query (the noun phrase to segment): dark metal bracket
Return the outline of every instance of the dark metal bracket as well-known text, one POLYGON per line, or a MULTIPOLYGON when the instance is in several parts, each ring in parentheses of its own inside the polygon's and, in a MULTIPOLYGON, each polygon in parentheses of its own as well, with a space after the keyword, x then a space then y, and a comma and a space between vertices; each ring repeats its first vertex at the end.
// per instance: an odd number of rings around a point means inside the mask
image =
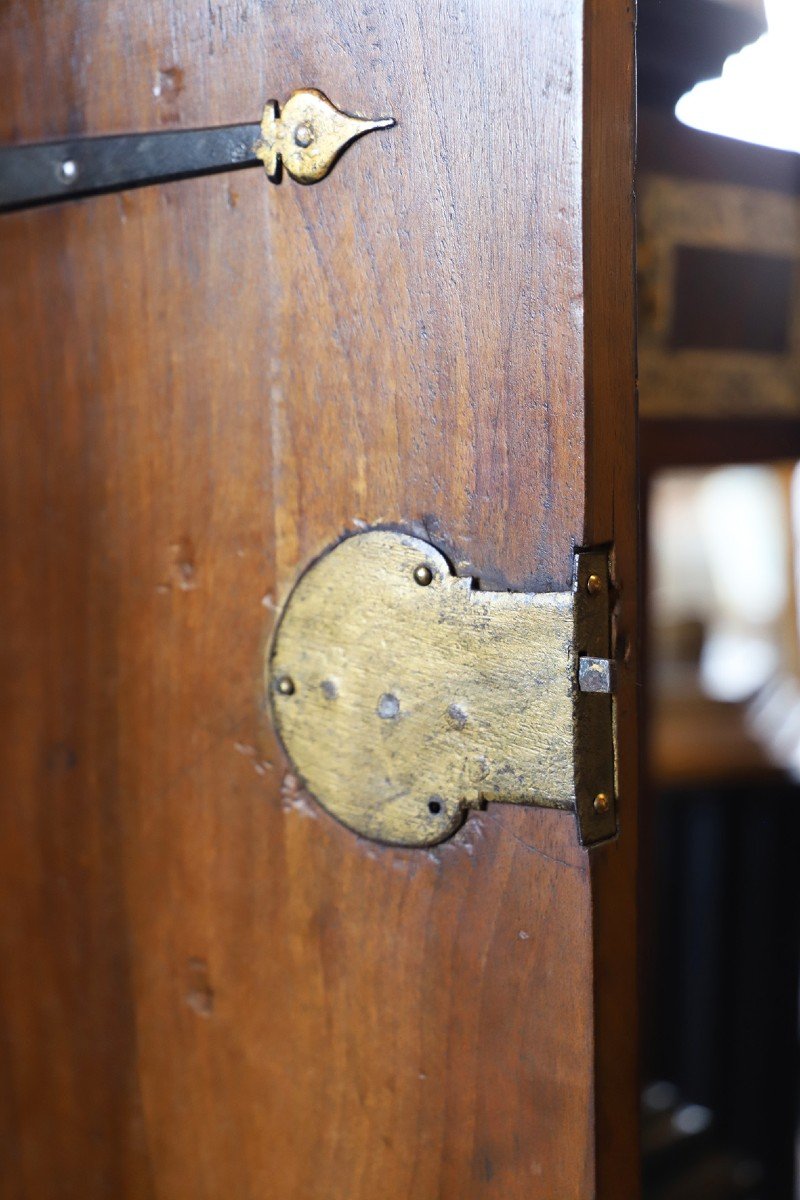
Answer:
POLYGON ((0 147, 0 213, 49 203, 263 164, 270 181, 280 182, 282 166, 298 183, 315 183, 326 176, 344 149, 355 139, 372 130, 395 124, 392 118, 369 120, 344 113, 316 89, 301 89, 293 93, 281 110, 276 101, 267 103, 261 123, 224 126, 216 128, 80 138, 45 143, 0 147))

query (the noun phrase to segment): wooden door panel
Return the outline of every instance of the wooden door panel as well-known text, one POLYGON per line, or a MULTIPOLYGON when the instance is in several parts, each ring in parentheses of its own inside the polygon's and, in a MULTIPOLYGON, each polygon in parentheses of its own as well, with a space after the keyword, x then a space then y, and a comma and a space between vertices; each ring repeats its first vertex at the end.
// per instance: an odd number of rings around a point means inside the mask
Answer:
POLYGON ((4 141, 256 120, 264 101, 312 84, 350 111, 395 115, 398 125, 358 142, 319 186, 271 185, 255 170, 171 184, 1 218, 0 359, 6 384, 0 418, 6 587, 2 588, 8 796, 4 815, 3 992, 10 1162, 0 1192, 11 1197, 277 1197, 334 1200, 570 1197, 634 1195, 633 855, 634 754, 632 658, 621 669, 621 839, 589 853, 579 847, 571 814, 490 806, 433 851, 387 849, 354 837, 301 792, 273 738, 264 710, 260 664, 275 614, 300 569, 335 538, 366 523, 397 522, 429 539, 488 587, 568 587, 573 545, 615 543, 620 641, 631 638, 634 555, 630 254, 630 14, 615 0, 600 13, 573 0, 200 5, 38 4, 14 0, 0 12, 0 66, 12 100, 1 129, 4 141))

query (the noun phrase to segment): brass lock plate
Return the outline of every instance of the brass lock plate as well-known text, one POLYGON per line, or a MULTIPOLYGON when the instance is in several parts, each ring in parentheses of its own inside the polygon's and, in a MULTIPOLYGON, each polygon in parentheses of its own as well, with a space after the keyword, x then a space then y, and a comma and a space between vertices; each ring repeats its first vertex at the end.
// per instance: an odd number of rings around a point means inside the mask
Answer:
POLYGON ((427 847, 453 834, 469 811, 492 801, 576 810, 583 842, 597 841, 615 832, 607 555, 599 551, 577 555, 574 589, 555 593, 484 592, 452 572, 446 558, 427 542, 395 530, 379 529, 346 538, 317 560, 299 579, 282 613, 268 657, 267 682, 274 722, 289 758, 308 791, 332 814, 360 835, 389 844, 427 847))

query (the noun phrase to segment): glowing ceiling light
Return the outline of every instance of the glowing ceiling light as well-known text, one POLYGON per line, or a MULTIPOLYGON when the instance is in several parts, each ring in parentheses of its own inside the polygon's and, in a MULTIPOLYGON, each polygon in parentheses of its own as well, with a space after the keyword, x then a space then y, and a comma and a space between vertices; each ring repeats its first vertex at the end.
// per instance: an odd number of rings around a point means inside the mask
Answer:
POLYGON ((769 31, 757 40, 726 60, 720 77, 698 83, 678 101, 675 111, 680 122, 700 130, 779 149, 800 152, 800 0, 764 0, 769 31))

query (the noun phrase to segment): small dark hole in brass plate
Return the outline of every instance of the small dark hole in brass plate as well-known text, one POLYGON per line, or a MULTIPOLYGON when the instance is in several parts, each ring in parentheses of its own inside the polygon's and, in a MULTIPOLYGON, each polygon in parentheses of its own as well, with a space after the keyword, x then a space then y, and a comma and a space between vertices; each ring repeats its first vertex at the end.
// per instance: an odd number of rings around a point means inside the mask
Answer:
POLYGON ((440 800, 436 798, 431 798, 428 803, 429 812, 433 815, 439 815, 442 810, 442 804, 440 800))
POLYGON ((380 717, 387 720, 395 718, 399 714, 400 706, 399 702, 396 696, 390 693, 383 693, 378 701, 377 712, 380 717))

